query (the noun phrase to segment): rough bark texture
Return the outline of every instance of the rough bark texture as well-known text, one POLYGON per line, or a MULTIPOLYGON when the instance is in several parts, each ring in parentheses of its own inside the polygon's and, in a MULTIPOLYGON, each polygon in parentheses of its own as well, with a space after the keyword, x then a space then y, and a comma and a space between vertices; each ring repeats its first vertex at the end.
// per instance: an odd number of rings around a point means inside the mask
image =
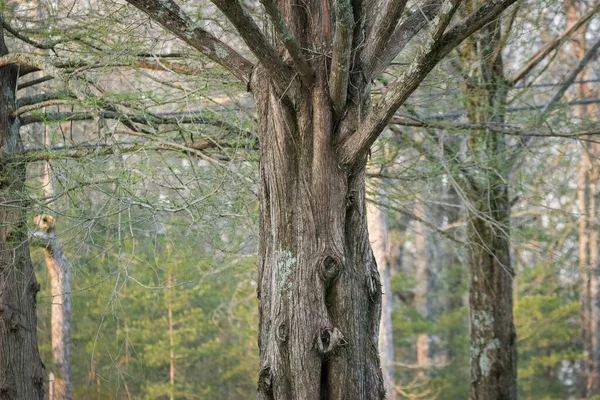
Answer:
POLYGON ((54 219, 46 214, 34 218, 34 223, 38 228, 35 237, 44 249, 45 260, 50 280, 52 300, 51 309, 51 335, 53 359, 53 366, 52 370, 54 378, 51 384, 55 399, 70 400, 74 398, 71 374, 71 365, 70 348, 71 344, 70 333, 71 303, 71 266, 60 244, 54 228, 54 219))
MULTIPOLYGON (((44 395, 44 385, 42 371, 42 364, 37 347, 36 326, 36 296, 39 289, 30 258, 24 213, 24 195, 25 165, 8 161, 11 157, 21 152, 22 148, 19 133, 19 121, 9 115, 15 110, 15 94, 18 70, 16 66, 0 67, 0 400, 31 400, 42 399, 44 395)), ((0 28, 0 56, 8 54, 2 31, 0 28)))
MULTIPOLYGON (((259 123, 260 159, 260 233, 258 279, 260 371, 258 399, 382 399, 385 393, 378 353, 379 320, 381 311, 381 284, 367 232, 364 177, 367 153, 392 116, 441 59, 468 36, 492 20, 517 0, 502 0, 487 2, 447 30, 460 0, 446 0, 438 7, 429 2, 426 13, 415 13, 402 24, 384 17, 388 30, 372 26, 370 2, 358 0, 263 0, 271 23, 276 26, 274 39, 268 41, 239 1, 212 0, 234 27, 259 62, 252 70, 249 88, 254 96, 259 123), (385 68, 414 36, 426 27, 424 44, 411 64, 376 102, 370 107, 370 84, 375 70, 385 68), (362 57, 363 48, 384 49, 386 55, 374 54, 370 60, 362 57), (403 37, 400 48, 389 42, 397 33, 403 37)), ((244 83, 248 82, 249 64, 241 55, 199 27, 173 0, 127 0, 207 57, 227 68, 244 83)), ((395 1, 385 8, 399 18, 403 5, 395 1)))
MULTIPOLYGON (((482 131, 472 138, 478 146, 472 150, 484 166, 472 174, 471 186, 466 192, 472 208, 469 217, 468 237, 469 241, 468 259, 469 267, 469 310, 471 330, 471 400, 508 400, 517 399, 517 367, 516 332, 513 320, 513 285, 514 273, 511 265, 510 250, 510 206, 508 184, 510 168, 505 161, 507 157, 506 146, 503 135, 482 131)), ((503 124, 506 101, 506 89, 501 52, 501 25, 499 21, 489 25, 467 42, 463 55, 466 68, 472 67, 467 63, 478 62, 478 68, 467 84, 467 105, 470 122, 503 124)))
POLYGON ((378 336, 381 307, 381 288, 378 271, 369 243, 366 217, 364 167, 351 171, 341 168, 334 153, 332 109, 324 79, 320 77, 312 92, 299 94, 302 98, 295 107, 281 99, 262 74, 261 68, 257 68, 252 89, 255 96, 259 117, 261 158, 260 175, 261 186, 260 197, 261 207, 258 292, 260 321, 259 334, 261 367, 258 399, 382 399, 385 393, 378 355, 378 336))
POLYGON ((373 204, 367 204, 367 213, 369 236, 373 252, 379 271, 383 293, 382 294, 382 307, 378 345, 381 365, 388 399, 392 400, 396 398, 394 378, 394 349, 392 323, 392 311, 393 309, 391 285, 391 272, 389 256, 389 247, 388 226, 387 217, 380 208, 373 204))

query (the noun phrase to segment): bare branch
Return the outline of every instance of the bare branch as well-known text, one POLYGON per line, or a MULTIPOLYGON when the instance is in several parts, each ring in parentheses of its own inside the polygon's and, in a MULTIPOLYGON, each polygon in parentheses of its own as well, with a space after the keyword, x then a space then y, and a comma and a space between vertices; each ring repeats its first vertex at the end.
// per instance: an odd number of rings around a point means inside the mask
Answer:
POLYGON ((570 73, 553 97, 551 101, 547 104, 542 113, 549 111, 560 101, 564 94, 573 83, 579 74, 591 60, 595 58, 599 48, 600 48, 600 40, 599 38, 585 54, 574 69, 570 73))
POLYGON ((55 78, 49 75, 46 75, 42 77, 37 79, 33 79, 29 81, 18 84, 17 90, 21 90, 53 79, 55 78))
POLYGON ((390 37, 394 34, 394 30, 399 21, 406 4, 407 0, 391 0, 383 2, 381 9, 376 12, 378 16, 368 38, 360 57, 364 64, 369 65, 375 65, 373 58, 380 57, 388 43, 390 37))
POLYGON ((245 131, 228 122, 206 116, 196 113, 170 113, 150 114, 146 113, 134 114, 127 114, 106 110, 102 110, 95 113, 89 112, 55 112, 44 114, 43 116, 35 115, 28 115, 21 118, 21 125, 23 126, 35 123, 42 123, 62 121, 80 121, 91 120, 101 117, 107 119, 122 121, 127 121, 151 126, 156 125, 202 124, 220 128, 227 132, 241 136, 256 136, 250 132, 245 131))
POLYGON ((280 57, 262 33, 250 15, 237 0, 211 0, 225 15, 234 26, 242 38, 249 48, 266 70, 271 78, 274 82, 281 95, 293 80, 294 76, 290 68, 285 65, 280 57))
POLYGON ((349 78, 350 62, 353 38, 353 26, 354 18, 352 6, 350 0, 335 0, 334 3, 336 20, 334 41, 333 48, 333 57, 331 67, 331 74, 329 80, 329 85, 330 95, 337 119, 341 116, 346 103, 349 78))
POLYGON ((213 61, 229 70, 234 76, 247 85, 249 82, 253 64, 230 47, 208 32, 195 25, 173 0, 127 0, 127 2, 144 12, 152 19, 159 23, 166 29, 203 54, 213 61))
POLYGON ((307 86, 311 86, 314 74, 303 55, 300 46, 286 25, 278 9, 273 0, 261 0, 262 3, 280 39, 285 46, 293 61, 303 83, 307 86))
POLYGON ((456 3, 455 1, 446 0, 431 25, 426 43, 414 62, 395 81, 389 85, 387 93, 381 99, 374 103, 366 117, 357 131, 343 140, 338 146, 338 154, 343 164, 353 164, 362 159, 395 112, 406 100, 435 66, 454 48, 470 35, 496 18, 503 11, 518 0, 503 0, 489 1, 446 33, 442 35, 443 30, 454 12, 456 3))
POLYGON ((527 131, 519 128, 503 125, 491 123, 469 124, 462 124, 440 123, 431 121, 411 120, 395 116, 391 119, 391 124, 402 126, 424 128, 430 128, 451 131, 455 130, 468 131, 486 131, 513 136, 553 137, 562 138, 576 138, 588 136, 600 135, 600 129, 581 131, 567 132, 563 133, 551 132, 527 131))
POLYGON ((49 43, 39 43, 19 33, 19 31, 13 27, 1 18, 0 19, 0 29, 3 28, 14 37, 36 48, 43 50, 53 50, 55 46, 62 42, 58 41, 54 41, 49 43))
POLYGON ((374 79, 383 72, 400 53, 410 41, 414 37, 435 17, 442 3, 442 0, 427 0, 423 5, 419 6, 418 11, 410 15, 405 21, 398 25, 386 43, 385 49, 379 53, 375 53, 369 58, 360 57, 363 64, 365 73, 370 79, 374 79))
POLYGON ((510 78, 506 81, 508 85, 513 86, 528 75, 532 70, 550 54, 557 49, 563 44, 581 27, 592 19, 600 9, 600 3, 597 3, 593 8, 584 15, 574 24, 570 27, 561 35, 550 42, 537 52, 534 56, 529 59, 525 65, 510 78))

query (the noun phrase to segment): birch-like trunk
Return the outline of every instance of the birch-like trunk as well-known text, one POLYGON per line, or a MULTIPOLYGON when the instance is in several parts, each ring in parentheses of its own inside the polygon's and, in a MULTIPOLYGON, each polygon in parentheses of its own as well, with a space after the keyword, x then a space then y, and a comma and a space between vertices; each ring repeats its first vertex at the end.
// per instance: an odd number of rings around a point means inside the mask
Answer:
POLYGON ((34 222, 38 228, 35 237, 44 250, 45 260, 50 280, 52 300, 51 307, 51 319, 53 366, 52 371, 54 375, 53 392, 56 399, 70 400, 74 398, 74 390, 71 375, 71 364, 70 349, 71 345, 70 330, 71 304, 71 266, 61 246, 54 228, 54 220, 51 216, 41 215, 34 218, 34 222))
MULTIPOLYGON (((414 220, 415 242, 415 279, 416 283, 414 304, 417 311, 423 318, 428 318, 428 312, 427 299, 428 277, 427 235, 422 219, 426 219, 422 197, 418 195, 415 207, 415 216, 418 218, 414 220)), ((422 375, 429 364, 429 335, 420 333, 417 337, 416 350, 417 348, 417 365, 420 369, 422 375)))
MULTIPOLYGON (((13 66, 0 67, 0 398, 11 400, 41 400, 44 396, 44 379, 42 373, 42 364, 37 346, 36 323, 36 296, 40 288, 35 276, 29 253, 24 204, 24 188, 26 165, 13 158, 22 152, 22 146, 19 130, 19 120, 10 114, 16 109, 15 87, 17 87, 18 67, 13 66)), ((0 28, 0 57, 9 53, 4 42, 3 30, 0 28)))
MULTIPOLYGON (((577 178, 578 188, 577 195, 579 215, 579 265, 581 277, 582 329, 582 337, 585 354, 581 369, 581 396, 587 398, 600 394, 600 315, 598 281, 598 248, 599 244, 598 235, 598 175, 600 171, 600 145, 594 142, 591 136, 581 142, 581 149, 577 178)), ((584 57, 586 50, 585 28, 578 34, 573 42, 573 60, 575 64, 584 57)), ((565 4, 565 11, 568 26, 575 24, 580 16, 578 12, 578 3, 570 1, 565 4)), ((594 116, 598 108, 594 105, 583 105, 576 108, 575 113, 580 120, 588 120, 594 116)), ((581 83, 577 85, 578 98, 589 98, 593 95, 588 83, 581 83)), ((584 70, 577 79, 584 80, 588 77, 584 70)))
POLYGON ((382 289, 382 306, 378 345, 382 371, 388 399, 392 400, 396 398, 394 375, 394 351, 392 321, 392 313, 393 309, 391 285, 391 272, 389 256, 389 241, 387 217, 380 208, 373 204, 368 203, 367 206, 367 215, 369 236, 374 255, 378 268, 380 276, 382 289))

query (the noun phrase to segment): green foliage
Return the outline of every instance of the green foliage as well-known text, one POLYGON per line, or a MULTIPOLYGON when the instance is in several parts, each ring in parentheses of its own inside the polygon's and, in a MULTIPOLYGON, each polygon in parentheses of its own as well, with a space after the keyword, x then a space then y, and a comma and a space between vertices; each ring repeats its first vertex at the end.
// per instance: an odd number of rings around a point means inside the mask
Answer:
MULTIPOLYGON (((119 399, 123 398, 166 399, 172 394, 178 399, 248 399, 254 397, 258 361, 255 283, 253 279, 256 262, 255 256, 218 252, 199 245, 193 235, 181 235, 171 228, 167 235, 138 236, 124 240, 121 248, 101 252, 91 251, 85 254, 69 254, 74 264, 72 332, 72 364, 76 398, 119 399), (173 360, 175 384, 170 384, 171 359, 173 360)), ((41 353, 47 365, 51 365, 49 287, 41 252, 34 252, 34 259, 38 264, 38 276, 43 286, 40 296, 39 316, 41 353)), ((107 228, 102 243, 99 233, 95 239, 96 246, 110 248, 114 232, 107 228)))

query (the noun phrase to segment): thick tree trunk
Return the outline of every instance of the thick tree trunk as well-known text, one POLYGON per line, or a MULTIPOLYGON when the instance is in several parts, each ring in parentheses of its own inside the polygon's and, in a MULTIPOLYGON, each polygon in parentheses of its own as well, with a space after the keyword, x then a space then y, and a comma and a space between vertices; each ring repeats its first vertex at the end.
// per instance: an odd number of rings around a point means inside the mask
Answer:
POLYGON ((392 321, 392 312, 393 310, 391 284, 391 272, 389 256, 389 241, 387 216, 382 212, 380 208, 373 204, 367 204, 367 213, 369 236, 373 252, 379 271, 383 293, 382 294, 382 306, 378 345, 380 358, 384 381, 388 399, 392 400, 396 398, 394 378, 394 351, 392 321))
POLYGON ((74 398, 74 390, 71 378, 71 364, 70 349, 71 345, 70 332, 71 302, 71 286, 70 282, 71 266, 60 244, 54 229, 54 219, 50 216, 42 215, 33 219, 38 229, 35 237, 44 248, 45 260, 50 279, 52 300, 51 309, 52 313, 51 320, 53 364, 52 370, 54 377, 54 381, 50 383, 53 387, 55 399, 70 400, 74 398))
POLYGON ((253 77, 252 90, 255 96, 259 118, 261 162, 260 169, 260 200, 261 204, 258 295, 259 299, 259 341, 261 365, 258 393, 258 399, 365 399, 383 399, 385 392, 378 354, 378 335, 381 310, 381 287, 377 268, 369 242, 366 216, 364 166, 350 172, 340 166, 333 150, 333 119, 327 86, 321 75, 310 92, 299 94, 302 98, 292 106, 272 90, 261 68, 257 67, 253 77))
MULTIPOLYGON (((25 164, 8 160, 22 151, 22 147, 19 134, 19 121, 10 114, 15 110, 15 93, 18 71, 17 66, 0 67, 0 398, 10 400, 29 400, 42 399, 44 395, 44 385, 42 371, 42 364, 37 347, 36 316, 36 296, 39 289, 30 258, 24 209, 24 198, 25 164)), ((0 29, 0 56, 8 54, 4 41, 2 29, 0 29)))

